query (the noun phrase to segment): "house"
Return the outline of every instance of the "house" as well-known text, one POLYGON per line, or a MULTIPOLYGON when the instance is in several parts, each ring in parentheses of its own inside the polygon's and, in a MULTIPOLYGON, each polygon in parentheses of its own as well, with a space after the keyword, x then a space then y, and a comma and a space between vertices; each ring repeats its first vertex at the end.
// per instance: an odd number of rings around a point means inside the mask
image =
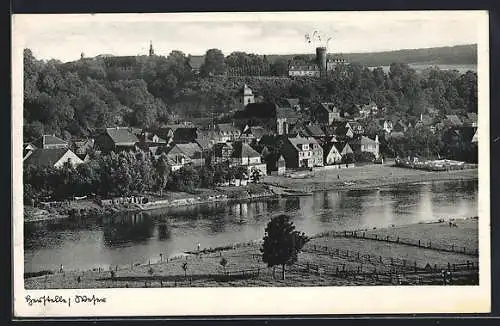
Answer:
POLYGON ((287 168, 311 168, 317 166, 323 166, 323 150, 317 141, 312 137, 296 137, 294 138, 287 138, 283 145, 282 152, 283 156, 285 159, 287 168))
POLYGON ((186 155, 189 159, 190 163, 191 163, 196 166, 202 166, 205 164, 205 160, 203 150, 197 143, 187 143, 183 144, 176 144, 171 148, 173 149, 175 148, 179 150, 186 155))
POLYGON ((75 140, 72 144, 72 148, 73 152, 81 158, 84 159, 87 155, 87 154, 93 150, 95 141, 94 139, 90 138, 90 139, 75 140))
POLYGON ((443 121, 444 125, 450 127, 458 127, 462 126, 462 122, 460 118, 456 115, 446 115, 446 117, 443 121))
POLYGON ((337 148, 333 142, 328 142, 323 145, 323 151, 324 165, 330 165, 338 163, 340 163, 342 159, 342 155, 337 148))
POLYGON ((189 55, 188 58, 188 64, 194 74, 199 74, 202 66, 204 64, 205 56, 195 56, 189 55))
POLYGON ((173 146, 166 152, 167 164, 170 168, 171 171, 176 171, 186 165, 191 164, 191 159, 177 146, 173 146))
POLYGON ((352 131, 354 135, 360 135, 364 134, 364 130, 365 132, 363 125, 362 125, 357 121, 350 121, 349 124, 350 128, 352 131))
POLYGON ((42 136, 32 143, 36 148, 43 149, 57 149, 68 148, 68 143, 65 141, 57 137, 53 134, 54 135, 44 135, 42 136))
POLYGON ((127 127, 115 127, 113 128, 106 128, 100 135, 96 137, 95 142, 95 147, 99 150, 106 153, 113 151, 118 152, 116 151, 136 150, 136 145, 139 141, 136 135, 127 127))
POLYGON ((346 122, 344 122, 339 124, 339 126, 335 128, 335 135, 341 139, 350 139, 354 137, 355 135, 353 130, 351 127, 350 123, 346 122))
POLYGON ((33 150, 26 155, 23 160, 24 165, 34 165, 40 167, 48 167, 61 168, 65 163, 69 163, 74 166, 84 163, 78 156, 68 148, 60 148, 48 149, 38 148, 33 150))
POLYGON ((478 119, 477 114, 473 112, 469 112, 463 120, 464 127, 465 126, 467 126, 477 128, 477 123, 478 119))
POLYGON ((330 125, 336 120, 341 120, 340 111, 333 103, 323 102, 313 107, 312 114, 316 121, 322 124, 326 125, 330 125))
POLYGON ((182 143, 191 143, 195 141, 198 137, 198 128, 193 126, 183 126, 181 127, 177 127, 173 132, 173 142, 177 144, 182 143))
POLYGON ((338 151, 341 155, 343 157, 348 154, 353 154, 354 152, 348 142, 344 141, 339 141, 341 142, 335 142, 334 144, 338 151))
POLYGON ((271 133, 265 128, 261 126, 250 126, 246 125, 239 138, 239 140, 240 140, 248 144, 252 143, 254 141, 259 142, 264 135, 267 135, 271 133))
POLYGON ((216 125, 216 131, 218 132, 219 136, 219 141, 222 142, 226 142, 233 141, 239 138, 241 134, 241 131, 232 123, 221 123, 216 125))
POLYGON ((381 129, 386 133, 390 134, 393 130, 393 123, 391 120, 383 119, 378 119, 376 120, 380 129, 381 129))
POLYGON ((291 108, 295 111, 300 111, 301 109, 300 104, 300 100, 296 98, 283 98, 279 100, 278 99, 277 104, 281 107, 287 107, 291 108))
POLYGON ((402 120, 397 120, 397 121, 393 123, 392 133, 393 132, 401 132, 403 133, 407 131, 408 127, 402 120))
POLYGON ((233 149, 232 145, 229 143, 216 143, 218 144, 214 144, 212 152, 212 161, 214 164, 218 164, 227 162, 231 162, 232 157, 233 149))
POLYGON ((246 143, 240 142, 235 142, 232 146, 232 153, 231 155, 232 159, 231 164, 238 166, 247 166, 249 174, 250 172, 255 169, 259 170, 263 175, 267 174, 266 164, 262 164, 261 159, 261 154, 259 153, 246 143))
POLYGON ((365 136, 356 137, 351 141, 348 143, 355 152, 369 152, 373 154, 374 154, 375 158, 378 159, 380 153, 379 152, 379 143, 378 134, 373 141, 372 139, 371 139, 365 136))
POLYGON ((308 124, 302 128, 301 133, 302 134, 307 137, 313 137, 317 139, 320 139, 326 137, 326 135, 319 124, 308 124))
POLYGON ((138 134, 139 143, 137 143, 137 147, 152 154, 152 155, 157 156, 162 148, 169 146, 172 142, 172 138, 165 139, 161 138, 156 134, 151 132, 143 131, 138 134))
POLYGON ((303 77, 307 76, 312 77, 320 77, 320 70, 318 66, 313 64, 291 64, 289 68, 289 76, 292 77, 303 77))
POLYGON ((275 103, 263 102, 265 103, 252 103, 247 105, 244 111, 239 111, 235 114, 234 118, 248 125, 257 125, 262 126, 271 131, 280 135, 288 134, 288 133, 292 126, 301 120, 299 114, 289 107, 280 106, 275 103))

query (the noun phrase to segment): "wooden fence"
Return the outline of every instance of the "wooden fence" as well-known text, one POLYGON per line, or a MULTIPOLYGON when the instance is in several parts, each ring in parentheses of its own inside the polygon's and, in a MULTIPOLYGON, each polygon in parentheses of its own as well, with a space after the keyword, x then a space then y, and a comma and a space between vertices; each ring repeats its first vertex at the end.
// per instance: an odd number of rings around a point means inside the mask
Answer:
POLYGON ((464 247, 453 244, 447 245, 440 244, 425 240, 417 239, 419 240, 403 238, 398 236, 382 236, 375 234, 368 234, 364 231, 345 231, 341 232, 335 231, 327 232, 314 236, 317 237, 328 236, 332 237, 355 238, 378 241, 394 243, 411 246, 440 251, 457 253, 477 257, 479 256, 479 250, 464 247))

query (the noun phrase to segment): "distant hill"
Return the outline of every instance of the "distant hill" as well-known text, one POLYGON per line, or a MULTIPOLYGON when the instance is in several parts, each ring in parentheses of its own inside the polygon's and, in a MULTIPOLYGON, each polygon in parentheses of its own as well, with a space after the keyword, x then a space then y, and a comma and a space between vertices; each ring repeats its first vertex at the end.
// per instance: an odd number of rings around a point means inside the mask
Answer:
MULTIPOLYGON (((370 66, 386 66, 392 63, 446 64, 477 64, 477 44, 471 44, 469 45, 463 45, 447 47, 441 47, 417 49, 407 49, 383 52, 361 53, 346 53, 341 55, 349 62, 370 66)), ((267 55, 268 60, 272 62, 279 58, 290 59, 297 55, 267 55)), ((312 57, 315 54, 306 54, 312 57)), ((337 55, 337 53, 332 53, 332 55, 337 55)))

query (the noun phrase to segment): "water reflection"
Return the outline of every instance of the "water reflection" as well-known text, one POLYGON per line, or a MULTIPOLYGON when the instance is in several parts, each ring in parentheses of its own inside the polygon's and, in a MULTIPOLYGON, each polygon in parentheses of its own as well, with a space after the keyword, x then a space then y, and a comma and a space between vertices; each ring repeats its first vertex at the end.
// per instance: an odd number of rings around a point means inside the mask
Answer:
POLYGON ((342 230, 410 223, 446 217, 460 217, 477 216, 477 182, 446 182, 395 186, 372 190, 319 192, 311 196, 266 199, 239 203, 218 203, 153 211, 145 213, 121 214, 93 220, 35 224, 25 225, 24 231, 25 251, 25 271, 57 268, 61 263, 70 268, 83 268, 94 267, 97 263, 128 264, 131 260, 138 261, 162 253, 166 256, 193 249, 200 243, 204 247, 216 246, 262 238, 266 224, 272 216, 285 213, 290 215, 297 229, 310 234, 333 229, 342 230))

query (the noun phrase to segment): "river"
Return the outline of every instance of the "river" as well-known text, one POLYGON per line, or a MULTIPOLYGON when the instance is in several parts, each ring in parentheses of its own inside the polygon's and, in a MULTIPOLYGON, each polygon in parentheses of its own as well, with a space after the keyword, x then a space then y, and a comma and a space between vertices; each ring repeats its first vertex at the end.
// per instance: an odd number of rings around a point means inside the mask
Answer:
POLYGON ((436 220, 440 218, 464 218, 478 215, 478 185, 477 181, 436 182, 398 185, 370 190, 316 192, 312 196, 266 199, 241 203, 218 203, 139 213, 127 213, 82 221, 55 221, 24 225, 24 261, 25 273, 49 269, 54 270, 62 264, 65 269, 87 269, 120 265, 159 259, 160 253, 165 257, 196 249, 199 243, 202 248, 260 239, 271 216, 281 213, 290 214, 297 230, 312 234, 328 230, 343 230, 390 226, 436 220))

